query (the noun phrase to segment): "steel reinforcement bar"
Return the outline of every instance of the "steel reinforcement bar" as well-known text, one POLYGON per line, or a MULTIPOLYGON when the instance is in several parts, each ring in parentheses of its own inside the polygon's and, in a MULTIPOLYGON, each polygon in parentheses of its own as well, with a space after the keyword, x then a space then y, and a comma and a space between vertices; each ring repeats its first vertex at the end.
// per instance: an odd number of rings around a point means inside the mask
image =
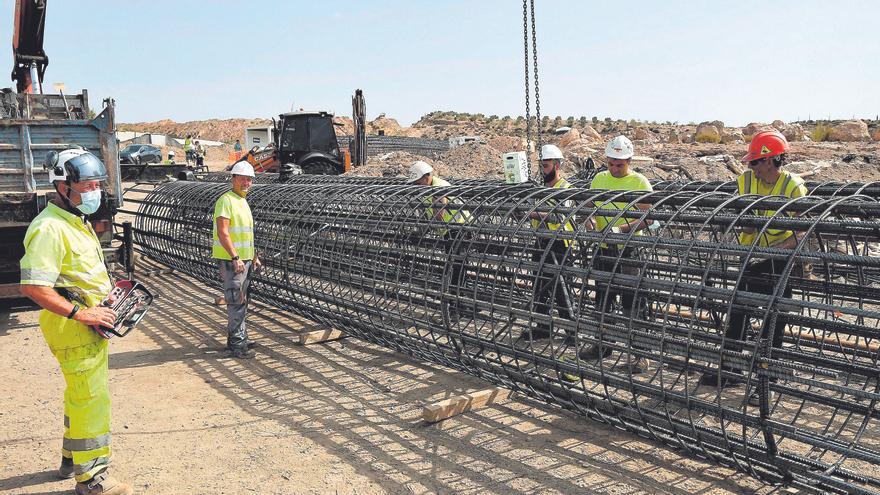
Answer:
MULTIPOLYGON (((309 184, 339 183, 373 185, 402 185, 407 183, 407 179, 400 177, 371 177, 351 175, 330 176, 320 175, 294 175, 283 177, 278 174, 257 174, 256 182, 264 184, 276 183, 309 184)), ((880 200, 880 182, 816 182, 810 181, 805 183, 810 196, 835 197, 861 195, 880 200)), ((651 182, 655 191, 676 191, 737 193, 736 181, 672 181, 656 180, 651 182)), ((499 185, 505 182, 501 179, 474 179, 446 178, 455 185, 499 185)), ((205 182, 228 182, 230 177, 227 172, 209 172, 195 175, 196 179, 205 182)), ((568 179, 574 187, 589 188, 590 179, 575 179, 568 179)))
MULTIPOLYGON (((399 352, 463 371, 583 415, 745 471, 769 483, 788 484, 809 491, 849 493, 880 492, 880 448, 878 366, 880 350, 880 259, 870 254, 880 240, 880 203, 866 198, 783 198, 737 197, 724 192, 661 191, 647 194, 478 184, 439 188, 399 184, 342 183, 335 180, 323 183, 255 185, 247 197, 255 217, 257 249, 264 264, 250 288, 254 298, 399 352), (796 243, 790 248, 741 245, 736 238, 743 233, 780 239, 796 231, 796 243), (638 233, 592 228, 626 219, 641 228, 638 233)), ((130 191, 125 200, 139 205, 134 234, 139 251, 215 287, 220 286, 216 265, 211 259, 213 202, 230 187, 225 184, 181 181, 130 191)))

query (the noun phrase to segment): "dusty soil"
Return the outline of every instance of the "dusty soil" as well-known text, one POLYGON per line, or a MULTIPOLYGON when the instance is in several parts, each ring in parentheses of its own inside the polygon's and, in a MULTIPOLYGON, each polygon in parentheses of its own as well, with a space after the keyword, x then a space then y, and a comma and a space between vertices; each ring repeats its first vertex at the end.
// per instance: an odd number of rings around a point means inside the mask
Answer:
MULTIPOLYGON (((176 273, 144 278, 158 296, 150 313, 132 335, 111 341, 111 390, 113 397, 114 475, 131 482, 139 494, 306 494, 465 493, 534 494, 539 493, 680 494, 769 493, 774 490, 744 475, 687 456, 663 446, 520 396, 428 426, 419 419, 423 406, 450 396, 487 387, 480 380, 352 339, 305 346, 295 345, 297 331, 316 329, 315 324, 257 304, 248 319, 251 336, 259 344, 256 360, 238 361, 223 357, 225 309, 211 304, 215 295, 176 273)), ((0 494, 71 494, 73 482, 55 480, 61 433, 63 379, 42 338, 34 309, 0 310, 0 345, 6 361, 0 370, 0 494)))

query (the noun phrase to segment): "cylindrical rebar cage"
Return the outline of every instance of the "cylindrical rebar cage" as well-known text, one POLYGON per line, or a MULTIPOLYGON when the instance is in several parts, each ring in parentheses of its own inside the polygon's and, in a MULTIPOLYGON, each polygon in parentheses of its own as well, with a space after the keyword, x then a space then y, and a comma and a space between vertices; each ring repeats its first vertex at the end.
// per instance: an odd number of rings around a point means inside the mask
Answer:
MULTIPOLYGON (((831 492, 880 491, 880 447, 878 369, 880 350, 880 259, 872 254, 880 238, 880 203, 866 197, 740 197, 721 191, 616 192, 473 183, 445 188, 333 180, 313 183, 255 185, 247 196, 256 224, 256 247, 265 266, 253 281, 250 296, 391 349, 473 374, 497 384, 747 472, 766 481, 831 492)), ((159 185, 140 201, 134 240, 143 253, 211 285, 220 286, 215 261, 211 259, 213 202, 230 187, 221 183, 177 182, 159 185)))

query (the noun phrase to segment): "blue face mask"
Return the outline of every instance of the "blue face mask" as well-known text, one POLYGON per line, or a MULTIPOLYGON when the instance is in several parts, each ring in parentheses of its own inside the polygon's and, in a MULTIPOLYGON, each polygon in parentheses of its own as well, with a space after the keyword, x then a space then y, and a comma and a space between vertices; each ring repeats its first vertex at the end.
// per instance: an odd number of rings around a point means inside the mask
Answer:
POLYGON ((94 213, 99 209, 101 201, 101 189, 97 189, 80 194, 81 198, 81 204, 77 205, 76 208, 85 215, 89 215, 94 213))

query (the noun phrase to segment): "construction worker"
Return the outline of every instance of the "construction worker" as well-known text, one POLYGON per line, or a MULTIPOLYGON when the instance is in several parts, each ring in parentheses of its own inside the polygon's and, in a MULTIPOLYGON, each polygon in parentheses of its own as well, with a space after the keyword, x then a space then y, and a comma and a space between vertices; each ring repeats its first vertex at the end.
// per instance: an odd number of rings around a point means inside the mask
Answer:
MULTIPOLYGON (((748 169, 737 178, 738 191, 739 195, 776 196, 795 198, 806 196, 808 192, 800 176, 781 169, 786 161, 786 153, 791 149, 788 141, 780 132, 773 130, 756 133, 742 162, 748 164, 748 169)), ((787 264, 787 260, 752 258, 744 269, 738 289, 756 293, 774 294, 779 278, 787 264)), ((761 232, 751 227, 743 230, 738 237, 740 245, 794 249, 804 233, 781 229, 766 229, 761 232)), ((740 341, 744 339, 748 316, 745 312, 733 310, 725 333, 724 348, 729 349, 735 347, 733 340, 740 341)), ((780 315, 776 320, 772 332, 772 348, 780 349, 787 320, 780 315)), ((728 384, 728 379, 717 372, 709 372, 701 377, 700 384, 723 387, 728 384)), ((749 398, 750 405, 759 405, 758 389, 754 389, 749 398)), ((776 215, 776 211, 754 210, 755 215, 769 217, 776 215)), ((786 284, 781 297, 788 298, 792 296, 791 286, 786 284)), ((762 337, 766 339, 771 330, 765 320, 762 330, 762 337)), ((721 366, 725 372, 740 374, 740 371, 727 366, 721 366)))
MULTIPOLYGON (((466 210, 453 207, 457 200, 446 196, 439 197, 429 196, 423 200, 427 206, 425 214, 430 221, 441 221, 447 224, 454 223, 463 224, 471 221, 471 214, 466 210)), ((443 237, 445 248, 452 261, 448 264, 451 271, 451 283, 460 288, 464 282, 462 278, 464 266, 463 261, 463 253, 464 242, 455 243, 449 229, 443 228, 434 231, 443 237)), ((408 183, 417 185, 437 187, 451 187, 450 183, 445 180, 434 175, 434 170, 431 165, 423 161, 416 161, 410 167, 408 177, 408 183)), ((458 305, 453 301, 444 304, 450 319, 454 321, 459 319, 458 305)))
MULTIPOLYGON (((647 177, 630 169, 634 150, 633 143, 625 136, 619 135, 607 142, 605 152, 607 170, 598 173, 591 182, 590 188, 614 191, 652 191, 652 187, 647 177)), ((633 248, 614 244, 602 243, 593 257, 592 269, 597 271, 638 275, 639 271, 636 265, 637 254, 633 248)), ((641 220, 621 217, 615 220, 615 216, 595 216, 588 219, 586 227, 613 234, 624 234, 641 235, 643 230, 655 224, 650 220, 641 220)), ((613 290, 607 283, 596 283, 596 308, 601 313, 607 313, 617 296, 621 296, 623 310, 633 319, 638 313, 634 292, 613 290)), ((609 357, 612 352, 611 348, 597 344, 593 344, 579 351, 579 358, 585 360, 597 360, 609 357)), ((650 209, 650 204, 638 204, 631 206, 629 201, 594 201, 596 208, 621 210, 650 209)), ((635 358, 630 361, 633 372, 644 370, 648 363, 645 358, 635 358)))
POLYGON ((175 153, 173 150, 169 150, 167 160, 163 163, 167 165, 171 165, 175 164, 174 157, 175 157, 175 153))
POLYGON ((109 294, 112 288, 99 241, 87 218, 101 206, 101 182, 109 177, 103 163, 96 156, 81 148, 73 148, 57 153, 51 152, 47 158, 49 178, 57 194, 41 213, 31 222, 24 239, 25 254, 20 262, 21 274, 20 291, 42 308, 39 319, 43 337, 60 365, 66 384, 64 396, 64 429, 61 465, 58 474, 62 478, 76 477, 75 493, 79 495, 129 495, 132 487, 109 476, 110 444, 110 394, 108 384, 108 342, 90 327, 96 325, 115 326, 116 312, 100 304, 109 294))
MULTIPOLYGON (((544 277, 540 271, 536 276, 536 282, 534 286, 535 312, 552 316, 550 299, 554 300, 559 317, 573 319, 571 308, 572 296, 562 275, 544 277)), ((562 176, 560 170, 563 160, 562 152, 556 145, 542 145, 540 156, 541 173, 544 185, 549 188, 562 189, 572 188, 571 184, 562 176)), ((539 238, 535 250, 532 255, 532 260, 540 265, 547 263, 559 265, 565 257, 570 244, 570 240, 539 238)), ((538 229, 574 231, 573 219, 565 219, 558 213, 531 212, 529 215, 532 228, 538 229)), ((531 337, 537 339, 550 337, 552 333, 552 325, 540 321, 536 328, 531 329, 531 337)), ((552 199, 547 201, 545 206, 556 207, 558 202, 552 199)), ((572 201, 565 201, 562 206, 573 207, 572 201)), ((569 341, 574 336, 569 333, 569 341)))
POLYGON ((254 168, 247 161, 241 161, 234 164, 231 170, 232 178, 232 190, 225 193, 215 202, 212 257, 218 261, 228 315, 227 334, 227 347, 232 358, 249 359, 255 357, 249 349, 253 344, 248 340, 245 321, 248 301, 247 293, 252 273, 260 269, 261 263, 254 249, 254 223, 250 208, 245 198, 253 183, 254 168))
POLYGON ((193 152, 195 158, 196 166, 196 171, 204 171, 204 160, 206 152, 204 147, 200 143, 198 140, 194 141, 193 152))
POLYGON ((192 138, 191 134, 188 134, 185 139, 184 142, 185 161, 188 164, 194 159, 193 154, 192 142, 192 138))

